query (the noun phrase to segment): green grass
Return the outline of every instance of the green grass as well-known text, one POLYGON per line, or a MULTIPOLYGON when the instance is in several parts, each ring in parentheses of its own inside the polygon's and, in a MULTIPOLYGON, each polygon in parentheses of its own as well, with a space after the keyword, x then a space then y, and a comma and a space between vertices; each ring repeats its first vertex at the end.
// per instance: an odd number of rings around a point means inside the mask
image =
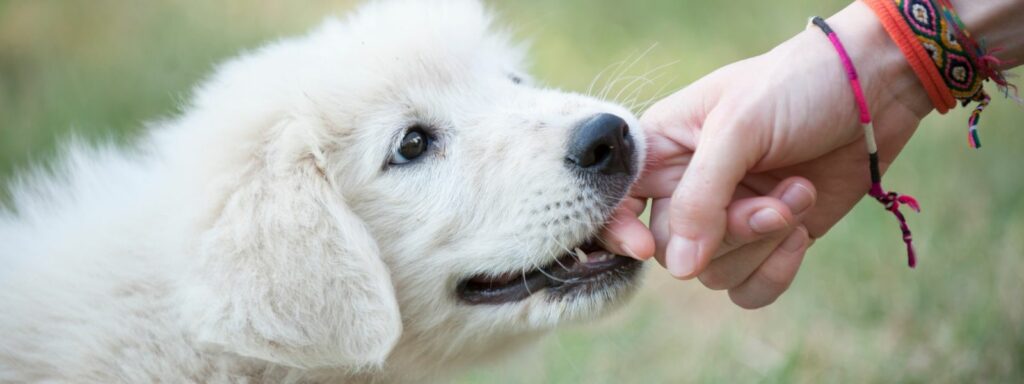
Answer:
MULTIPOLYGON (((608 320, 563 330, 511 363, 478 369, 460 381, 467 383, 587 382, 591 383, 648 382, 1019 382, 1024 380, 1024 154, 1024 110, 1000 98, 986 114, 983 129, 984 151, 966 149, 963 109, 927 119, 889 175, 890 187, 919 196, 925 211, 910 218, 922 259, 916 271, 904 267, 903 248, 892 218, 866 201, 812 249, 794 286, 776 304, 762 311, 736 309, 724 293, 708 291, 697 283, 673 281, 655 267, 638 299, 608 320)), ((131 140, 148 120, 173 114, 188 90, 220 60, 272 37, 301 32, 327 13, 349 9, 352 1, 275 2, 67 1, 0 0, 0 181, 31 163, 53 158, 57 141, 73 133, 88 139, 131 140)), ((630 73, 637 75, 662 65, 659 84, 646 88, 641 98, 656 97, 657 89, 674 90, 725 64, 764 51, 803 28, 807 15, 835 13, 846 1, 760 1, 728 2, 656 0, 629 2, 614 0, 517 1, 494 4, 505 16, 503 20, 521 36, 533 40, 536 77, 547 84, 582 92, 602 69, 654 47, 630 73)))

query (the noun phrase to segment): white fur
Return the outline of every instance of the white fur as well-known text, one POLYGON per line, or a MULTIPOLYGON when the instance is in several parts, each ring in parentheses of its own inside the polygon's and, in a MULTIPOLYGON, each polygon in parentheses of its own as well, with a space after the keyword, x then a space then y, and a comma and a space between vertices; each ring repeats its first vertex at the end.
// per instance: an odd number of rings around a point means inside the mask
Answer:
MULTIPOLYGON (((55 172, 35 172, 14 183, 12 207, 0 219, 0 382, 330 382, 420 381, 527 344, 559 323, 596 317, 626 299, 629 288, 553 302, 540 293, 518 303, 495 306, 459 305, 452 291, 457 280, 478 273, 525 270, 544 265, 598 230, 611 208, 563 165, 568 134, 581 120, 600 112, 616 113, 636 128, 636 118, 621 107, 582 96, 510 82, 509 74, 521 75, 521 49, 510 46, 503 34, 493 32, 484 8, 474 0, 395 1, 369 3, 344 21, 329 20, 306 36, 278 41, 225 63, 199 88, 181 116, 153 124, 134 150, 69 143, 55 172), (413 123, 436 128, 439 139, 429 156, 410 166, 384 167, 400 135, 413 123)), ((632 129, 636 142, 643 143, 642 132, 632 129)))

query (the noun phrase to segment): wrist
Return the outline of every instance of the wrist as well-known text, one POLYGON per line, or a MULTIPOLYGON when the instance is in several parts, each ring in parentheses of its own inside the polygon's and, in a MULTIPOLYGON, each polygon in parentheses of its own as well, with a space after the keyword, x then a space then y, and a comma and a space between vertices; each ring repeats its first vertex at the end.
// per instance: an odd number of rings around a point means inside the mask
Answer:
MULTIPOLYGON (((893 41, 869 7, 860 1, 856 1, 827 20, 843 43, 856 68, 874 120, 879 121, 881 116, 895 109, 908 110, 920 119, 932 111, 933 107, 926 91, 902 52, 893 41)), ((898 130, 915 129, 916 125, 912 127, 876 127, 885 130, 898 130)))

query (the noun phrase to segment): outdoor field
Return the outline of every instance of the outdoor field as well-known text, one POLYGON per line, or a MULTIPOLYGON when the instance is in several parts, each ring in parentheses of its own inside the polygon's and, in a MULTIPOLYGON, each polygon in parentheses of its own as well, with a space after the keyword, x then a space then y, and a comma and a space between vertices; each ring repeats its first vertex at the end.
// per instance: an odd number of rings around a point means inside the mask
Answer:
MULTIPOLYGON (((983 150, 970 150, 966 140, 967 107, 927 118, 887 176, 887 187, 917 196, 924 209, 908 216, 920 256, 918 269, 907 269, 902 241, 892 216, 867 199, 810 250, 793 287, 772 306, 751 312, 734 306, 724 292, 709 291, 696 281, 674 281, 656 264, 649 265, 647 283, 637 298, 615 315, 596 323, 562 329, 532 350, 505 364, 480 368, 460 379, 460 383, 663 383, 690 382, 735 383, 849 383, 1024 382, 1024 108, 997 95, 982 121, 983 150)), ((73 135, 92 141, 114 140, 129 146, 147 121, 174 115, 192 87, 219 62, 270 39, 301 33, 328 15, 344 14, 356 1, 144 1, 104 0, 80 1, 0 0, 0 186, 25 167, 54 158, 59 142, 73 135)), ((803 29, 809 15, 829 16, 849 3, 845 0, 711 1, 681 0, 490 0, 502 23, 532 43, 533 73, 541 84, 584 93, 603 69, 645 55, 622 74, 633 77, 613 84, 611 94, 626 102, 638 85, 637 102, 663 96, 728 63, 761 53, 803 29)), ((598 87, 609 82, 607 70, 598 87)))

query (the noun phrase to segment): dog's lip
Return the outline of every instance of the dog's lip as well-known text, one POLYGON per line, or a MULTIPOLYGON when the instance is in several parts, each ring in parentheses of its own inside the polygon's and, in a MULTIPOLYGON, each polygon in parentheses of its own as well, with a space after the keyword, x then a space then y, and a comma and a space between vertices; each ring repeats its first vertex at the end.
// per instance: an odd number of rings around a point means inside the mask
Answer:
POLYGON ((596 245, 596 242, 589 242, 577 248, 588 254, 588 262, 583 262, 576 254, 568 254, 557 259, 548 265, 534 270, 477 275, 463 280, 457 285, 457 294, 460 300, 469 304, 502 304, 520 301, 547 288, 565 294, 577 287, 582 287, 609 276, 612 272, 636 269, 640 262, 631 258, 613 254, 596 245))

